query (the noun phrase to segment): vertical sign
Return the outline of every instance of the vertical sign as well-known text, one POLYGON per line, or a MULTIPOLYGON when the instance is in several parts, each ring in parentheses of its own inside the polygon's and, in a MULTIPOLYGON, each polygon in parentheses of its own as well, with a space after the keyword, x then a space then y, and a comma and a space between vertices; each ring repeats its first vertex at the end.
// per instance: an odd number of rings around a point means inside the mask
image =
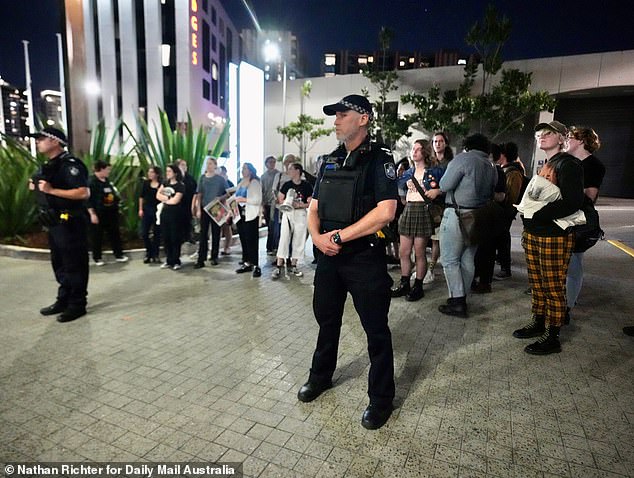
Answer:
POLYGON ((191 0, 190 13, 191 44, 191 61, 193 65, 198 65, 198 29, 199 31, 197 14, 198 12, 198 0, 191 0))

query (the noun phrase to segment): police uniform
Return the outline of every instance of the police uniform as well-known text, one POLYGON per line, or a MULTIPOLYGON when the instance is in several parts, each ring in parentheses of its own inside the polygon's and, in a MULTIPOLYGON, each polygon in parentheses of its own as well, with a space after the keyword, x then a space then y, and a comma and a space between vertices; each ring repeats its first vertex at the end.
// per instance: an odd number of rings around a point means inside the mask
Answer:
MULTIPOLYGON (((336 366, 342 317, 347 294, 351 294, 355 307, 367 336, 370 365, 368 392, 370 403, 382 407, 391 407, 395 391, 392 342, 388 321, 392 280, 388 274, 384 244, 373 235, 342 243, 342 251, 335 256, 319 255, 314 281, 313 310, 320 329, 310 372, 309 383, 326 384, 330 382, 336 366)), ((318 213, 320 221, 321 233, 343 228, 356 222, 384 200, 398 200, 398 195, 394 163, 389 149, 366 139, 358 148, 347 154, 344 144, 334 151, 322 165, 312 198, 318 199, 318 213)))
MULTIPOLYGON (((87 300, 88 268, 88 250, 87 239, 88 219, 85 201, 67 199, 52 195, 45 194, 47 208, 44 212, 40 206, 40 214, 47 217, 42 221, 47 226, 52 265, 58 285, 57 303, 73 310, 85 310, 87 300)), ((88 187, 88 172, 83 162, 65 151, 44 164, 38 172, 35 179, 42 179, 48 182, 52 188, 65 190, 88 187)))

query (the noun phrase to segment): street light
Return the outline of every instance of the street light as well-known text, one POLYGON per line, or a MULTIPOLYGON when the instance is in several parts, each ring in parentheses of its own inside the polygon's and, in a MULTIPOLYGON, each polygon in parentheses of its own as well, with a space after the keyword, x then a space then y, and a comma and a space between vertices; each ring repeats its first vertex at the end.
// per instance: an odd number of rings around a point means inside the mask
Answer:
MULTIPOLYGON (((286 60, 282 56, 279 44, 271 41, 267 39, 263 48, 263 52, 264 58, 267 63, 274 61, 283 61, 283 89, 282 96, 283 94, 282 117, 282 128, 285 128, 286 124, 285 117, 286 119, 286 98, 287 76, 287 65, 286 60)), ((282 159, 285 155, 285 135, 282 133, 282 159)))

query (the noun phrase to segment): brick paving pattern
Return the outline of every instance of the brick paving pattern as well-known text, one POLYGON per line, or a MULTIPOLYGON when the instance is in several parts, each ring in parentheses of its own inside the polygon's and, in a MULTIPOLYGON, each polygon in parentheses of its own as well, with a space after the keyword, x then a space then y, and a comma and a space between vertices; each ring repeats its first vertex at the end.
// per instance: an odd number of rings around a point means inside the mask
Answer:
POLYGON ((495 293, 469 297, 470 319, 444 317, 435 309, 447 296, 441 270, 419 303, 393 299, 390 317, 394 343, 397 392, 395 413, 380 431, 363 430, 359 420, 365 407, 368 365, 365 336, 349 300, 346 306, 335 387, 310 404, 297 401, 296 392, 306 379, 317 332, 311 306, 313 266, 303 265, 305 276, 270 281, 271 266, 264 266, 262 278, 234 274, 239 254, 222 259, 219 266, 194 271, 189 261, 179 273, 142 264, 140 260, 91 268, 88 316, 65 325, 37 313, 54 298, 55 285, 48 262, 0 257, 0 327, 0 461, 204 461, 243 462, 245 477, 551 477, 634 477, 634 341, 621 333, 622 326, 634 323, 631 259, 602 242, 595 249, 601 260, 586 259, 586 284, 571 326, 562 329, 562 353, 534 358, 521 350, 527 342, 514 339, 510 333, 528 319, 530 303, 523 263, 515 234, 513 278, 493 285, 495 293))

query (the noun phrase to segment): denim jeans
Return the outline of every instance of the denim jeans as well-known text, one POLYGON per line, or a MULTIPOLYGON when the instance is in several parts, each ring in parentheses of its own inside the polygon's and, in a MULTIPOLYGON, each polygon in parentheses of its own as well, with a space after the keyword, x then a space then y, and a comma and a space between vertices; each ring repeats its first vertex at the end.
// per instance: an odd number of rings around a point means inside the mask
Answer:
POLYGON ((440 226, 440 249, 441 255, 440 260, 442 264, 446 281, 448 287, 449 297, 465 297, 473 281, 475 269, 474 258, 477 246, 469 246, 465 245, 460 228, 456 211, 452 208, 446 208, 444 212, 442 222, 440 226))
POLYGON ((575 253, 573 252, 570 259, 566 281, 566 292, 567 306, 571 309, 575 306, 583 284, 583 261, 584 253, 575 253))

